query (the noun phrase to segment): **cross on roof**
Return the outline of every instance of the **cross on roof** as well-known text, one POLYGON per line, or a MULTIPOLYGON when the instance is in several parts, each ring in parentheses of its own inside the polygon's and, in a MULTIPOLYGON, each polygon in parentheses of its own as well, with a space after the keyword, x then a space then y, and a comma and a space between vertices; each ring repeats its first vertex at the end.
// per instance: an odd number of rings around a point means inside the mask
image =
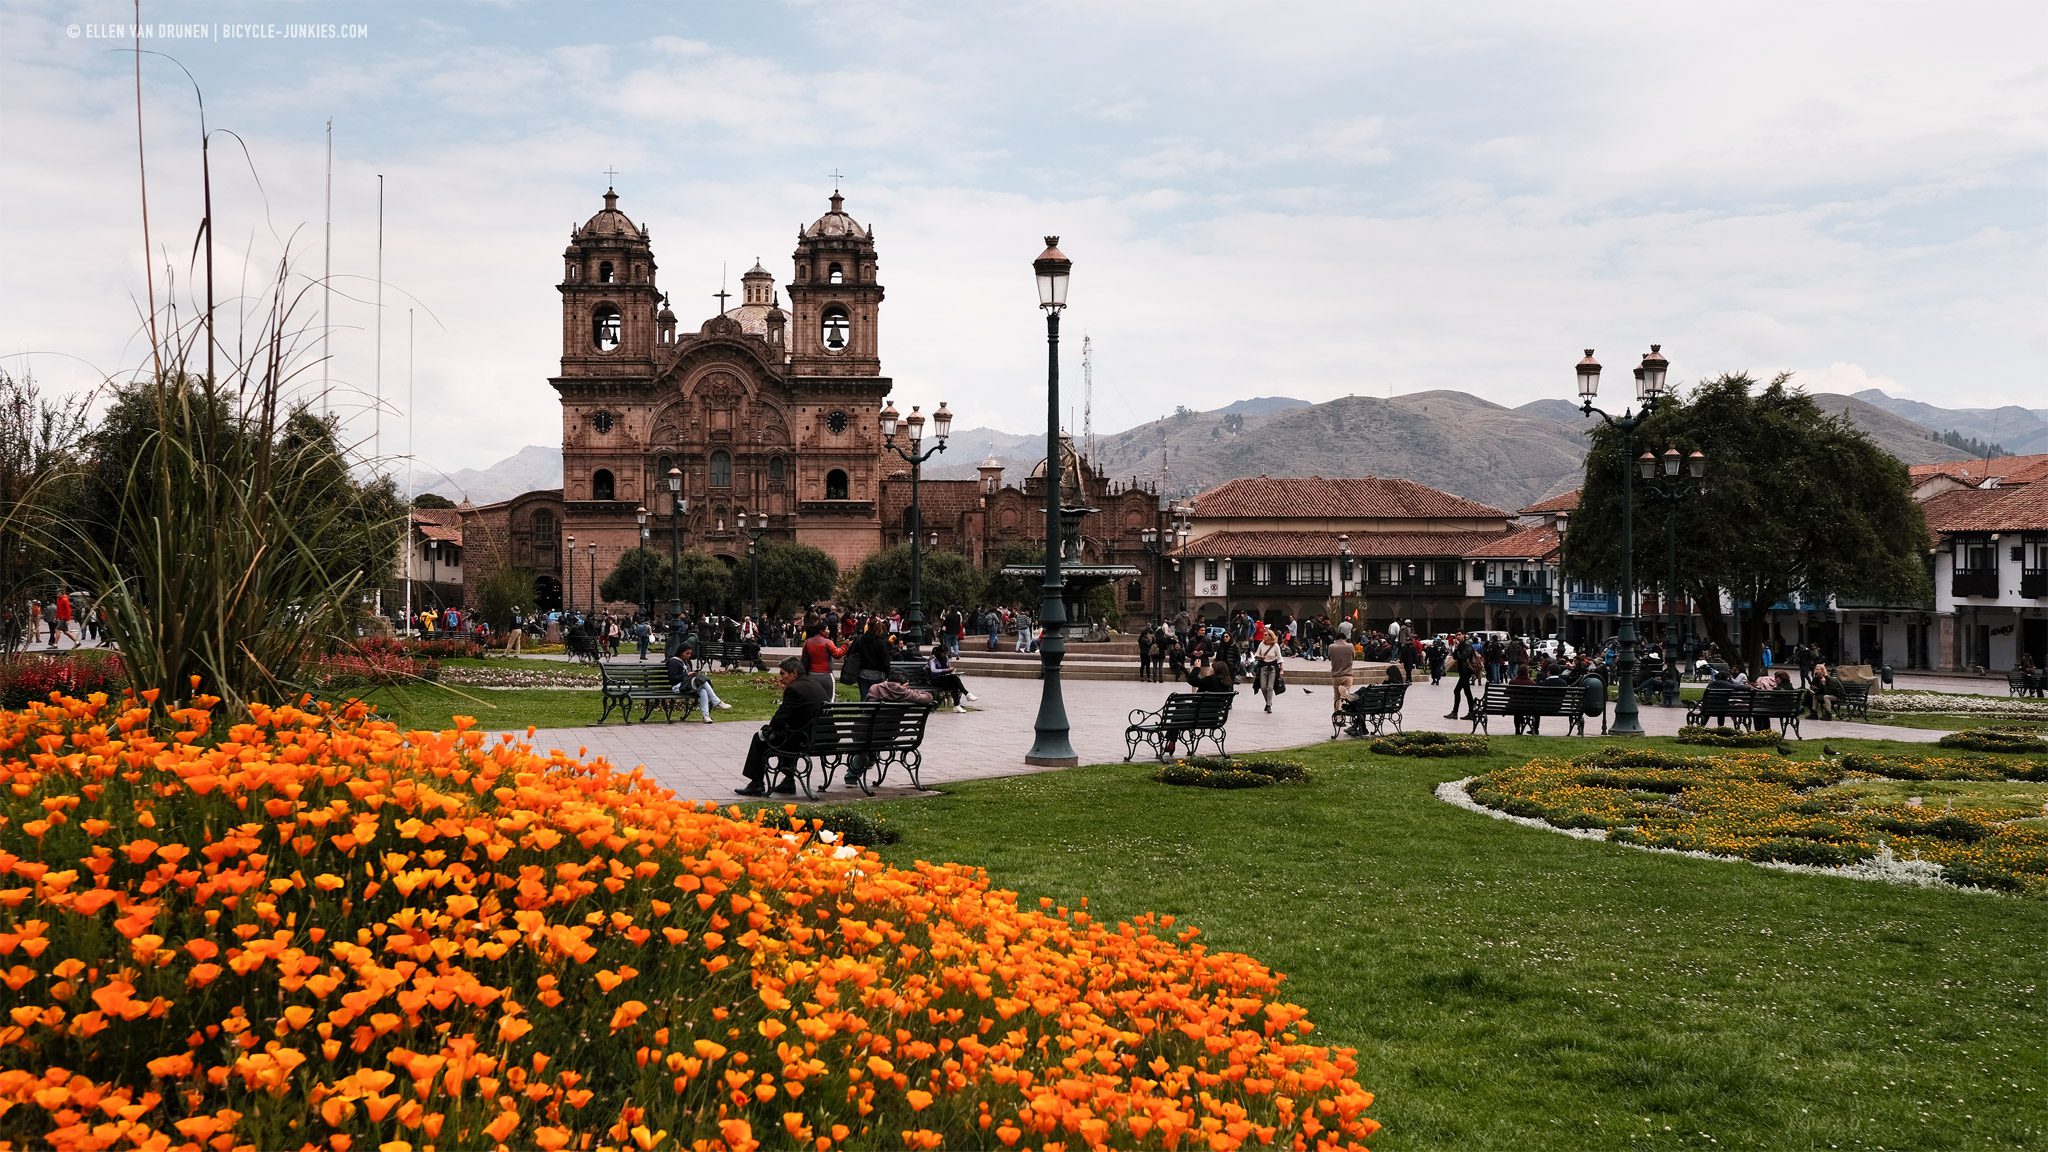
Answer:
POLYGON ((720 300, 720 314, 722 315, 726 310, 725 301, 731 294, 725 290, 722 285, 720 292, 712 294, 720 300))
POLYGON ((836 168, 830 175, 834 182, 836 190, 839 183, 842 178, 842 174, 836 168))
POLYGON ((615 169, 609 167, 604 171, 608 178, 608 186, 615 183, 615 178, 618 173, 615 169))

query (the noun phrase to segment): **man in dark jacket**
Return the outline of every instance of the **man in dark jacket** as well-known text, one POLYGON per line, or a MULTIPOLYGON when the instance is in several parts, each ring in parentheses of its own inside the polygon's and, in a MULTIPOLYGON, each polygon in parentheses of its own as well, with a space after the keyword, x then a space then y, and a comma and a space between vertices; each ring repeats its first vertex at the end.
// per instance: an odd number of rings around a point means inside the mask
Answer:
POLYGON ((735 791, 743 797, 793 793, 796 789, 793 775, 794 753, 802 748, 813 724, 829 699, 828 692, 815 677, 804 675, 804 662, 796 656, 783 658, 778 668, 778 682, 782 690, 781 702, 767 724, 753 737, 743 771, 748 785, 735 791), (771 754, 776 754, 782 778, 772 789, 766 787, 767 760, 771 754))

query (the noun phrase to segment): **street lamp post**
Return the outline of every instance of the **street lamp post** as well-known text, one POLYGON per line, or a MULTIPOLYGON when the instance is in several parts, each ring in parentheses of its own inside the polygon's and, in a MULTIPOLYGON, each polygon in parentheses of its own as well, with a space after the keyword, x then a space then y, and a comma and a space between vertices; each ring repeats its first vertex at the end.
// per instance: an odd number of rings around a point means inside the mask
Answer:
POLYGON ((598 604, 595 576, 597 544, 592 540, 588 545, 588 579, 590 595, 589 604, 593 615, 598 604))
POLYGON ((1415 563, 1411 562, 1405 565, 1404 596, 1404 611, 1399 632, 1403 639, 1410 638, 1408 634, 1412 626, 1412 617, 1416 578, 1418 569, 1415 563))
MULTIPOLYGON (((1665 664, 1667 669, 1676 668, 1679 642, 1677 615, 1672 610, 1671 599, 1676 586, 1675 550, 1677 506, 1683 501, 1703 494, 1707 456, 1698 449, 1684 456, 1675 445, 1669 445, 1660 458, 1645 450, 1637 459, 1638 474, 1644 482, 1646 499, 1672 507, 1665 517, 1667 541, 1667 569, 1661 606, 1664 614, 1665 664)), ((1665 706, 1673 706, 1679 701, 1676 677, 1667 677, 1668 685, 1663 693, 1665 706)))
POLYGON ((906 622, 912 644, 921 647, 926 642, 925 621, 921 600, 921 571, 922 551, 920 538, 925 532, 920 513, 919 490, 922 463, 933 455, 944 452, 953 417, 943 400, 932 417, 935 445, 919 452, 926 420, 915 404, 908 418, 901 418, 910 445, 907 449, 895 443, 900 414, 890 402, 879 415, 885 447, 911 465, 911 502, 910 515, 911 571, 910 594, 906 622))
POLYGON ((440 602, 436 586, 437 580, 437 556, 439 540, 429 538, 426 542, 426 551, 428 556, 430 569, 429 586, 429 595, 437 610, 440 602))
POLYGON ((1635 469, 1627 465, 1634 457, 1634 432, 1651 416, 1664 396, 1668 361, 1661 356, 1660 345, 1653 344, 1634 372, 1640 411, 1626 411, 1618 418, 1594 406, 1601 369, 1590 348, 1575 368, 1583 415, 1599 414, 1605 422, 1623 432, 1623 501, 1620 606, 1617 671, 1618 698, 1612 735, 1643 736, 1634 689, 1637 642, 1636 620, 1638 609, 1634 580, 1632 529, 1635 469))
POLYGON ((1070 740, 1070 724, 1064 708, 1060 679, 1066 619, 1062 570, 1060 508, 1061 477, 1058 374, 1058 337, 1060 313, 1066 305, 1068 284, 1072 263, 1057 248, 1058 236, 1046 236, 1046 250, 1033 262, 1040 304, 1046 314, 1048 347, 1047 460, 1043 493, 1045 504, 1045 543, 1040 620, 1043 632, 1040 648, 1042 665, 1040 706, 1034 723, 1035 741, 1024 759, 1031 765, 1065 767, 1079 764, 1070 740))
POLYGON ((1348 534, 1340 534, 1338 538, 1339 548, 1339 565, 1338 570, 1340 593, 1340 610, 1338 619, 1340 623, 1348 618, 1348 593, 1353 574, 1353 563, 1348 534))
POLYGON ((666 482, 671 498, 671 578, 670 627, 674 628, 681 615, 682 608, 680 594, 679 552, 681 519, 688 512, 688 500, 683 494, 683 474, 679 467, 671 467, 666 476, 666 482))
POLYGON ((648 526, 649 511, 643 504, 636 509, 636 520, 639 530, 639 554, 635 557, 640 576, 639 605, 643 620, 651 617, 651 605, 648 599, 645 560, 645 556, 650 533, 648 526))
MULTIPOLYGON (((1185 547, 1190 533, 1189 522, 1191 506, 1174 501, 1160 510, 1165 526, 1149 528, 1141 532, 1141 541, 1145 552, 1153 558, 1154 607, 1155 623, 1163 624, 1164 559, 1179 548, 1185 547)), ((1177 559, 1173 565, 1178 569, 1177 559)))
POLYGON ((575 555, 575 538, 573 534, 565 536, 567 546, 565 550, 566 568, 564 575, 564 612, 570 616, 574 616, 573 589, 573 567, 575 555))
POLYGON ((758 580, 759 558, 758 543, 768 529, 768 516, 765 512, 756 514, 750 519, 746 510, 742 509, 737 513, 737 525, 740 532, 746 536, 750 570, 748 608, 749 618, 758 616, 758 580))

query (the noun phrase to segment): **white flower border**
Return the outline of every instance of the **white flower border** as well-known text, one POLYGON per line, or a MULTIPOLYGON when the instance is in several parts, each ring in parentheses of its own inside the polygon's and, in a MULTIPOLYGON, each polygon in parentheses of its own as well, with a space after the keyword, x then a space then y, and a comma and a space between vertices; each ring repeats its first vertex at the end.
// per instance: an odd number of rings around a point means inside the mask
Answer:
POLYGON ((1754 861, 1741 857, 1613 841, 1604 829, 1563 828, 1535 818, 1520 816, 1483 806, 1469 795, 1468 787, 1476 776, 1438 784, 1434 794, 1438 799, 1459 808, 1507 822, 1585 840, 1615 843, 1632 850, 1681 856, 1701 860, 1743 864, 1776 871, 1829 876, 1995 896, 2006 895, 1992 889, 1952 884, 1943 879, 1941 866, 1930 861, 1899 859, 1883 841, 1875 858, 1845 866, 1817 866, 1778 861, 1754 861))
POLYGON ((1908 691, 1900 690, 1871 695, 1869 706, 1872 713, 1915 714, 1953 714, 2015 719, 2048 719, 2048 700, 2010 696, 1967 695, 1917 690, 1908 691))

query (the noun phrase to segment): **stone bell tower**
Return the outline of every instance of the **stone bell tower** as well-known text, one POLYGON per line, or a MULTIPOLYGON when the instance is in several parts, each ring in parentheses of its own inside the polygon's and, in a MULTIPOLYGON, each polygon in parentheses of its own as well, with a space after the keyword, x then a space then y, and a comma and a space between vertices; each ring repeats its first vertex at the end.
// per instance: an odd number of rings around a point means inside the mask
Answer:
POLYGON ((794 280, 788 287, 792 308, 791 373, 797 376, 879 377, 878 314, 884 291, 878 281, 873 230, 861 227, 843 208, 844 199, 835 188, 828 213, 800 231, 794 257, 794 280))

